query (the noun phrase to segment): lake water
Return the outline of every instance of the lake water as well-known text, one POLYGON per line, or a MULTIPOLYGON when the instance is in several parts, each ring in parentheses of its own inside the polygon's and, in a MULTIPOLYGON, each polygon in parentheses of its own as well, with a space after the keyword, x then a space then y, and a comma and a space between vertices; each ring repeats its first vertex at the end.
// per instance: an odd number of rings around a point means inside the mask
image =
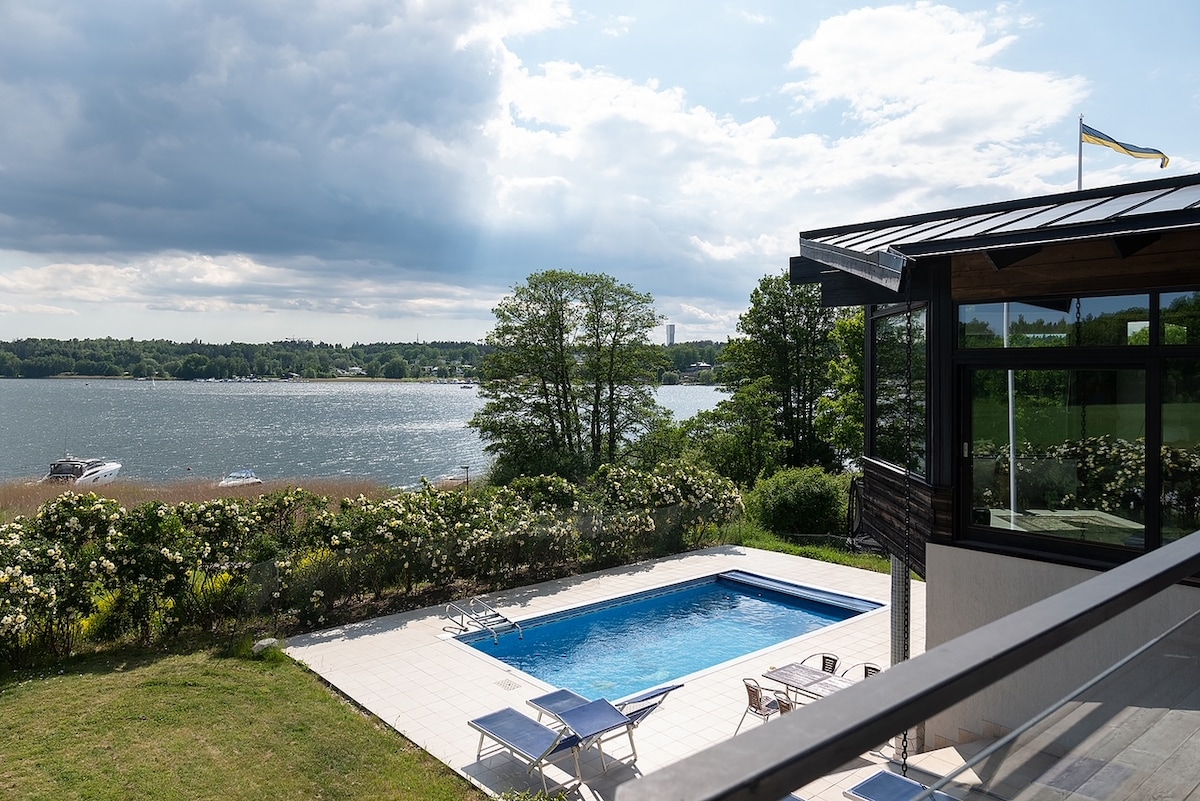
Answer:
MULTIPOLYGON (((483 404, 475 389, 452 384, 393 382, 265 382, 257 383, 55 379, 1 379, 0 481, 40 478, 52 460, 68 452, 76 456, 110 458, 122 463, 121 478, 152 482, 219 478, 235 468, 250 468, 265 480, 313 477, 370 479, 390 486, 412 486, 425 477, 462 476, 464 464, 480 476, 490 464, 479 437, 466 423, 483 404)), ((716 405, 724 396, 709 386, 666 386, 659 389, 659 401, 680 420, 716 405)))

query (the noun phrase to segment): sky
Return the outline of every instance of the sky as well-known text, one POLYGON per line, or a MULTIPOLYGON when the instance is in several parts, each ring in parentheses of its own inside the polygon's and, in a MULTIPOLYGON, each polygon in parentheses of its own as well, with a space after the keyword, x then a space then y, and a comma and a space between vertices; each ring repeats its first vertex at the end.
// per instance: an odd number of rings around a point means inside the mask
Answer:
POLYGON ((1200 5, 1192 0, 1160 0, 1143 12, 1112 0, 878 3, 783 0, 746 1, 394 0, 0 0, 0 339, 105 337, 224 343, 299 339, 330 343, 481 341, 494 324, 492 308, 531 274, 552 268, 610 275, 648 295, 680 341, 728 339, 760 279, 785 271, 803 230, 1076 189, 1080 121, 1126 143, 1165 151, 1169 166, 1084 144, 1084 188, 1195 173, 1200 159, 1200 60, 1193 55, 1200 5))

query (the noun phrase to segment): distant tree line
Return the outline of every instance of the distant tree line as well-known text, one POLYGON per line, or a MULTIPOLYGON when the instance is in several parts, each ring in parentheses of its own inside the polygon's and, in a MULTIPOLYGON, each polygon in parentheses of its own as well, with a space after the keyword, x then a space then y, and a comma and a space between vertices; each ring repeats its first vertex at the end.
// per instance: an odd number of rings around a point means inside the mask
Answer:
MULTIPOLYGON (((309 379, 351 376, 394 379, 415 378, 476 378, 484 357, 493 349, 488 344, 468 342, 375 343, 346 346, 301 340, 290 340, 267 343, 215 343, 103 338, 66 340, 33 338, 0 342, 0 378, 40 378, 75 375, 82 376, 175 379, 227 379, 239 377, 284 378, 294 375, 309 379)), ((721 342, 678 343, 662 349, 677 375, 669 383, 692 380, 704 383, 706 378, 696 378, 693 364, 715 364, 721 351, 721 342)))

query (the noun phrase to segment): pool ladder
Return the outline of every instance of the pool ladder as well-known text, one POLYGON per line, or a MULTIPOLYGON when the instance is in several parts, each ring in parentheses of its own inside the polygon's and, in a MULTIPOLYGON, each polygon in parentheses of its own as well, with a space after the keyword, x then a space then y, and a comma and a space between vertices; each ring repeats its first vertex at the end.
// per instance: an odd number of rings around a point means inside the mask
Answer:
POLYGON ((474 597, 469 600, 465 608, 455 601, 446 605, 446 616, 453 623, 453 627, 448 626, 443 629, 455 633, 463 633, 469 631, 472 624, 491 633, 494 643, 498 642, 499 635, 515 629, 518 633, 519 638, 523 638, 523 631, 520 625, 506 617, 480 598, 474 597))

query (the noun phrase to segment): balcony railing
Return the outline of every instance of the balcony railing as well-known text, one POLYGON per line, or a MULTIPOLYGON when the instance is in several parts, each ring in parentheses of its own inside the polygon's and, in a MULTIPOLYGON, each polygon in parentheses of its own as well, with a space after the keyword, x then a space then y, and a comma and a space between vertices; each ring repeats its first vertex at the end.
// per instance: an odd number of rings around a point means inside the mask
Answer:
POLYGON ((836 770, 882 743, 993 684, 1188 577, 1200 572, 1200 532, 1195 533, 961 636, 806 707, 803 714, 786 715, 767 726, 758 727, 658 771, 618 787, 616 801, 657 801, 661 799, 774 801, 836 770))

